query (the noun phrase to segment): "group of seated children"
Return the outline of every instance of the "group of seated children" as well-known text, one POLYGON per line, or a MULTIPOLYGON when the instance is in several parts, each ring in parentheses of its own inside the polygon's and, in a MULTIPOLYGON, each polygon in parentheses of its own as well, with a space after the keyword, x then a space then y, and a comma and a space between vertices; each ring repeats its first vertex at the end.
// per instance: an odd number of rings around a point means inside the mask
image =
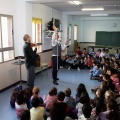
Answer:
POLYGON ((84 84, 80 83, 77 88, 75 97, 71 97, 71 92, 72 92, 70 88, 68 88, 64 91, 60 91, 58 92, 56 87, 51 88, 47 95, 44 95, 43 99, 40 95, 39 96, 40 91, 39 87, 36 86, 32 89, 28 87, 23 90, 20 86, 16 88, 13 92, 11 97, 10 104, 12 108, 15 108, 16 112, 17 118, 21 120, 120 120, 120 70, 120 66, 119 55, 118 50, 115 50, 115 55, 111 57, 110 56, 108 52, 108 48, 107 50, 103 49, 101 53, 100 48, 95 54, 93 47, 89 53, 88 55, 85 48, 83 52, 81 52, 77 51, 75 58, 73 60, 70 56, 66 56, 65 61, 70 68, 75 68, 82 69, 86 67, 91 68, 90 73, 90 79, 94 79, 96 77, 101 82, 100 85, 93 89, 90 90, 95 93, 95 98, 93 99, 90 98, 88 93, 84 84))
POLYGON ((104 76, 100 86, 92 90, 95 94, 96 95, 94 99, 90 98, 88 93, 84 84, 80 83, 77 88, 75 97, 72 97, 71 92, 72 92, 70 88, 68 88, 64 91, 60 91, 58 92, 56 87, 51 88, 47 95, 44 95, 44 98, 40 97, 39 93, 40 91, 39 87, 35 86, 31 92, 31 88, 27 88, 23 90, 21 90, 15 89, 13 92, 10 103, 11 103, 11 107, 15 108, 16 112, 17 118, 21 120, 119 120, 120 118, 120 84, 119 87, 119 91, 115 93, 111 90, 111 87, 108 81, 107 82, 108 76, 104 76))
POLYGON ((69 71, 72 67, 72 69, 78 69, 78 70, 86 68, 91 68, 92 66, 92 60, 93 62, 92 57, 89 53, 88 55, 85 47, 82 52, 80 49, 80 47, 78 47, 77 52, 76 50, 75 56, 68 56, 70 55, 63 56, 61 62, 62 60, 62 64, 60 64, 64 67, 67 67, 69 71))
MULTIPOLYGON (((115 54, 110 57, 109 52, 109 50, 107 49, 98 49, 98 50, 95 54, 93 46, 88 54, 85 47, 82 52, 80 49, 80 48, 79 46, 76 52, 76 55, 75 56, 71 56, 67 55, 62 57, 62 65, 63 67, 67 67, 69 71, 72 67, 72 69, 78 69, 78 70, 86 68, 92 69, 90 70, 91 76, 90 78, 93 79, 97 77, 98 80, 99 76, 102 77, 102 73, 103 75, 107 70, 108 68, 111 69, 116 69, 117 66, 117 71, 120 72, 120 61, 119 57, 120 58, 119 54, 118 49, 115 49, 115 54)), ((115 70, 111 70, 113 71, 115 70)))

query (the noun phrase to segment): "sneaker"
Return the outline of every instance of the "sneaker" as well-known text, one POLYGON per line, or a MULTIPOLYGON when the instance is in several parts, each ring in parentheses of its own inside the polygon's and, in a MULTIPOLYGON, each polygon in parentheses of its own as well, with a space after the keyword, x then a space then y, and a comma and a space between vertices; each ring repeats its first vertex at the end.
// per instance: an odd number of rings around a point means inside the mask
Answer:
POLYGON ((80 71, 80 68, 79 67, 76 69, 80 71))
POLYGON ((72 68, 70 67, 67 69, 70 70, 72 68))

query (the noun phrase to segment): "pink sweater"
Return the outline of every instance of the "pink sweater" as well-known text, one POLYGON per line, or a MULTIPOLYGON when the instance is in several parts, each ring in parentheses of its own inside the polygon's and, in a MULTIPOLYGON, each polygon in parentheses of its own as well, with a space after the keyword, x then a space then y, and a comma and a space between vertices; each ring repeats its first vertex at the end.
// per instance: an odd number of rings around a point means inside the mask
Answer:
POLYGON ((53 107, 53 103, 57 100, 57 96, 56 95, 52 96, 48 95, 46 96, 44 96, 44 103, 46 104, 46 108, 49 109, 51 109, 53 107))
POLYGON ((114 84, 117 91, 119 90, 119 79, 120 78, 111 76, 112 83, 114 84))

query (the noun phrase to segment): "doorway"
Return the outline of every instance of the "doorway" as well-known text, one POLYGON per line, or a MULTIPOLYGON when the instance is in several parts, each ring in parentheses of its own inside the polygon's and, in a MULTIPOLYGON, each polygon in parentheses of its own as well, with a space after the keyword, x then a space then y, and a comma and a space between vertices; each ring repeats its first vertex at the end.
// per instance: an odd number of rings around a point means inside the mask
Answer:
POLYGON ((74 52, 76 52, 78 45, 78 26, 76 25, 74 25, 74 52))

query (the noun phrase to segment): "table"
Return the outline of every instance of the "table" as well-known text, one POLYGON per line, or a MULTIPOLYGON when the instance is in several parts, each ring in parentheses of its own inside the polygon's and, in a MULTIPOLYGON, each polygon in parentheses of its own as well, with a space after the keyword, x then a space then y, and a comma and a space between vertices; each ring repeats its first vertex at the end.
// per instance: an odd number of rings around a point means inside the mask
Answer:
POLYGON ((21 65, 22 65, 26 62, 24 61, 18 60, 20 61, 16 61, 11 64, 15 65, 19 65, 20 73, 20 84, 22 84, 22 81, 21 76, 22 78, 21 73, 21 65))

